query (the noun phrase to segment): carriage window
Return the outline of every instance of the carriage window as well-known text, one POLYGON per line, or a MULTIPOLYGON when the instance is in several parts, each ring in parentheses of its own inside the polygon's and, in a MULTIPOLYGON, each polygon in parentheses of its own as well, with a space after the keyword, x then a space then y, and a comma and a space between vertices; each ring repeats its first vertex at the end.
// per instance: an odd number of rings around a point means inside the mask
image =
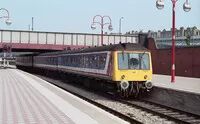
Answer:
POLYGON ((108 54, 103 54, 99 56, 99 67, 100 69, 104 69, 105 68, 106 60, 106 55, 108 54))
POLYGON ((126 53, 119 53, 118 56, 118 68, 121 69, 128 69, 128 54, 126 53))
POLYGON ((85 68, 89 68, 89 57, 87 56, 83 57, 85 58, 85 68))
POLYGON ((79 57, 79 67, 83 67, 83 56, 81 54, 79 57))
POLYGON ((65 62, 67 66, 70 66, 71 62, 71 57, 69 56, 66 56, 65 58, 64 64, 65 66, 65 62))
POLYGON ((98 63, 98 56, 94 56, 93 59, 94 64, 94 68, 97 69, 99 64, 98 63))

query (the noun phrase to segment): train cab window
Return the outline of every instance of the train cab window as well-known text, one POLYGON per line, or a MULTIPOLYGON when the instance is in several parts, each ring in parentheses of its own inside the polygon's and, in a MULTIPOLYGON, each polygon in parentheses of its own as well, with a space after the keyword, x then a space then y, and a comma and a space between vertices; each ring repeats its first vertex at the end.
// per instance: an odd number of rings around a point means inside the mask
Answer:
POLYGON ((130 60, 129 64, 131 69, 138 69, 139 67, 139 60, 136 58, 130 58, 129 62, 130 60))
POLYGON ((123 70, 128 69, 143 70, 148 70, 150 69, 150 65, 149 54, 143 53, 118 53, 118 69, 123 70))
POLYGON ((140 54, 141 68, 145 70, 149 70, 150 69, 150 65, 149 54, 140 54))
POLYGON ((137 54, 129 54, 129 68, 132 69, 139 69, 139 54, 135 53, 137 54))

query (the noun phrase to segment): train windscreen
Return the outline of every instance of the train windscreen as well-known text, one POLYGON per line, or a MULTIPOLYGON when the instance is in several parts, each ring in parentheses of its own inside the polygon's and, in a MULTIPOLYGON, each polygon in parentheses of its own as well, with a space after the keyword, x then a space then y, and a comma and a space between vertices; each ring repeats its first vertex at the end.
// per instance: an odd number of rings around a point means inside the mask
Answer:
POLYGON ((118 53, 118 69, 121 70, 125 70, 129 69, 134 70, 150 70, 150 65, 149 54, 147 53, 129 53, 121 52, 123 53, 118 53))

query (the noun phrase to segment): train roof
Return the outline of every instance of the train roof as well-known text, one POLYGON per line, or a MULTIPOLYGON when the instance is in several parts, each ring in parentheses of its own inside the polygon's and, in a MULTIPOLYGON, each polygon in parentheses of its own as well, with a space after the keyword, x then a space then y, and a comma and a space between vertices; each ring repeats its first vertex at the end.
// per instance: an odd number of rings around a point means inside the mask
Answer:
POLYGON ((148 49, 144 47, 140 44, 136 43, 123 43, 121 44, 108 45, 102 46, 94 47, 82 49, 73 50, 69 50, 57 52, 45 53, 40 54, 40 56, 54 55, 63 54, 79 53, 97 52, 106 51, 111 51, 126 50, 130 50, 145 51, 149 51, 148 49))

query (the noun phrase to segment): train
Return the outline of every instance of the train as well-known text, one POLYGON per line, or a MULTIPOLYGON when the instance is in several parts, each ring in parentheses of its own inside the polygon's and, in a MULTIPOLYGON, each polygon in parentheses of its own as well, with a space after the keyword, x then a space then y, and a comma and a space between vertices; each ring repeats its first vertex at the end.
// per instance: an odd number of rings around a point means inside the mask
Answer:
POLYGON ((67 78, 73 80, 77 80, 85 85, 89 87, 94 87, 105 90, 108 92, 113 92, 117 94, 121 97, 137 97, 141 93, 151 90, 153 86, 152 79, 152 67, 151 52, 146 48, 139 44, 135 43, 122 43, 118 44, 108 45, 88 48, 73 50, 68 50, 55 52, 36 54, 32 54, 24 55, 16 57, 16 65, 18 69, 30 68, 27 70, 34 69, 39 69, 43 71, 50 71, 56 74, 60 73, 65 74, 67 78))

